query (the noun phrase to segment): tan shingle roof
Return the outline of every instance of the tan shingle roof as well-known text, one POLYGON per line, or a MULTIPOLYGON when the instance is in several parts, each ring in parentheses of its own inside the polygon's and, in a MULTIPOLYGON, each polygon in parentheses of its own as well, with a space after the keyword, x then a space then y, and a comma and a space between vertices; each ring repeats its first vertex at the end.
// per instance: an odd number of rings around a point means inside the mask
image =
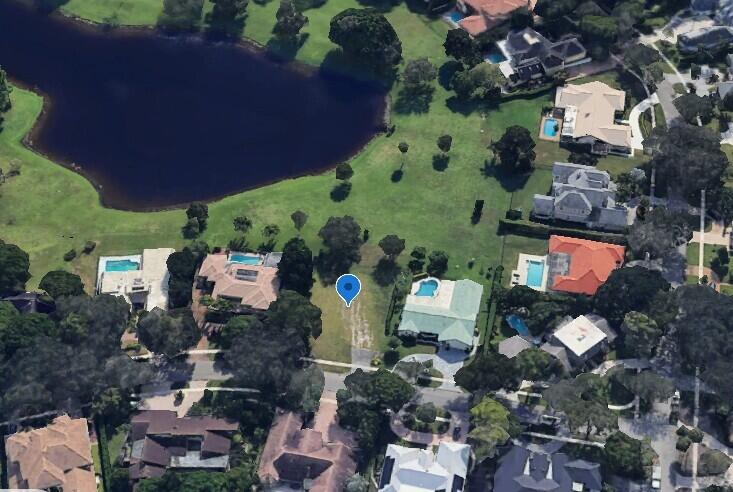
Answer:
POLYGON ((579 85, 570 85, 558 88, 556 94, 555 106, 559 108, 577 108, 577 113, 573 135, 575 139, 585 136, 591 136, 613 145, 631 147, 631 128, 627 125, 619 125, 614 123, 615 111, 624 111, 625 99, 626 95, 624 91, 614 89, 599 80, 579 85))
POLYGON ((280 285, 276 267, 271 267, 263 265, 247 265, 229 262, 226 254, 210 254, 205 259, 199 271, 199 276, 204 277, 210 282, 215 282, 212 297, 217 298, 221 296, 238 298, 242 299, 241 304, 257 309, 267 309, 271 303, 276 300, 280 285), (237 277, 239 271, 248 271, 257 276, 252 280, 244 280, 237 277))
POLYGON ((55 486, 63 488, 64 492, 96 492, 95 476, 91 468, 93 464, 86 418, 74 419, 64 415, 57 418, 47 427, 26 432, 17 433, 6 438, 6 450, 8 462, 9 486, 16 488, 35 488, 44 489, 55 486))

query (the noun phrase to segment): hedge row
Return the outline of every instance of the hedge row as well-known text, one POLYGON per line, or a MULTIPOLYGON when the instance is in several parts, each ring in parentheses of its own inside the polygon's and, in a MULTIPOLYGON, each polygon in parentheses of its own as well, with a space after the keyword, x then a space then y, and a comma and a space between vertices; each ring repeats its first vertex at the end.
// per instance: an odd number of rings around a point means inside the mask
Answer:
POLYGON ((109 455, 108 442, 107 434, 103 420, 101 417, 97 417, 94 421, 95 428, 97 436, 98 447, 101 464, 102 479, 103 489, 106 491, 111 490, 111 485, 110 481, 112 477, 112 468, 109 455))
POLYGON ((512 234, 543 239, 548 239, 552 235, 559 235, 591 240, 620 245, 627 245, 626 235, 615 233, 580 229, 564 228, 523 220, 517 220, 499 219, 499 234, 512 234))
POLYGON ((490 305, 483 340, 483 349, 484 353, 488 353, 490 350, 490 341, 492 337, 492 331, 495 325, 498 303, 495 297, 495 290, 501 285, 503 273, 503 267, 500 265, 495 268, 489 294, 490 305))

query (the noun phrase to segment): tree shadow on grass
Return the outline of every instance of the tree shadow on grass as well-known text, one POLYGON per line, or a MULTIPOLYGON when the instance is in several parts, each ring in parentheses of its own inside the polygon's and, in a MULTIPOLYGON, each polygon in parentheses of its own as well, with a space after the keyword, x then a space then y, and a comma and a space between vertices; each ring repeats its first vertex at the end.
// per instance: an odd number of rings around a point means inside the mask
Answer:
POLYGON ((69 2, 71 0, 34 0, 33 5, 39 12, 47 14, 52 12, 56 10, 69 2))
POLYGON ((495 158, 491 158, 486 160, 482 169, 481 170, 483 176, 487 178, 493 178, 497 180, 505 191, 514 192, 524 188, 532 173, 530 172, 516 172, 505 168, 497 164, 495 158))
POLYGON ((439 153, 434 155, 433 156, 432 161, 433 169, 440 172, 447 170, 450 158, 449 156, 444 154, 439 153))
POLYGON ((449 90, 451 89, 450 84, 451 80, 455 73, 459 71, 463 68, 462 64, 454 60, 446 62, 439 67, 438 74, 438 82, 444 89, 449 90))
POLYGON ((402 2, 399 0, 356 0, 361 6, 375 9, 381 13, 389 13, 402 2))
POLYGON ((397 276, 401 273, 401 269, 396 262, 387 258, 381 258, 375 267, 372 273, 372 277, 377 284, 383 287, 392 284, 396 280, 397 276))
POLYGON ((446 100, 446 105, 452 112, 467 116, 477 111, 482 111, 487 112, 495 110, 499 107, 498 101, 475 99, 463 99, 456 96, 452 96, 446 100))
POLYGON ((301 47, 305 44, 310 34, 308 33, 303 33, 295 39, 290 39, 286 40, 278 38, 274 36, 268 41, 266 45, 268 56, 269 58, 279 62, 293 60, 296 56, 301 47))
POLYGON ((401 114, 409 114, 414 113, 416 114, 427 113, 433 98, 434 88, 429 86, 419 91, 411 92, 405 89, 401 89, 393 106, 394 111, 401 114))
POLYGON ((330 195, 331 200, 335 202, 341 202, 345 200, 351 192, 352 185, 349 181, 345 181, 338 184, 331 190, 330 195))
POLYGON ((363 63, 349 56, 340 49, 336 48, 327 53, 323 61, 320 66, 321 70, 339 74, 344 74, 362 81, 366 81, 377 82, 381 86, 388 90, 392 87, 396 80, 397 75, 397 71, 396 67, 380 70, 367 66, 363 63))
POLYGON ((348 272, 352 265, 350 261, 344 259, 336 255, 330 254, 322 250, 314 259, 314 265, 323 286, 334 285, 339 276, 348 272))

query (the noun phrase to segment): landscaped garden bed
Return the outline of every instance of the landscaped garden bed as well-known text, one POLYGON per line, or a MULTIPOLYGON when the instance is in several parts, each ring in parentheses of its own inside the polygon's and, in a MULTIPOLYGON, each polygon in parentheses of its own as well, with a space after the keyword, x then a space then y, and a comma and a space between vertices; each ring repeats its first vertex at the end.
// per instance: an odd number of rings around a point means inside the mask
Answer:
POLYGON ((442 434, 448 431, 450 426, 451 413, 438 407, 431 403, 421 404, 422 405, 411 404, 405 407, 404 412, 401 418, 402 422, 409 430, 419 432, 426 432, 436 434, 442 434))

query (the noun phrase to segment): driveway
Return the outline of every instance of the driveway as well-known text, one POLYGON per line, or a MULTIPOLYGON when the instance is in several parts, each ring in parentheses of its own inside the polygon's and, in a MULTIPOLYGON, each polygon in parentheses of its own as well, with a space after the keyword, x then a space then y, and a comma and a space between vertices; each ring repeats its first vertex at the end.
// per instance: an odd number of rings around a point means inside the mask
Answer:
POLYGON ((415 361, 420 362, 432 361, 434 368, 442 373, 443 377, 446 381, 441 384, 440 388, 445 389, 455 389, 454 377, 457 371, 463 366, 464 362, 468 356, 463 350, 452 350, 440 349, 437 354, 415 354, 405 357, 400 361, 411 362, 415 361))
POLYGON ((659 82, 657 86, 657 95, 665 116, 665 119, 668 127, 672 125, 674 121, 681 117, 679 112, 673 102, 677 95, 673 87, 673 83, 665 77, 665 79, 659 82))
POLYGON ((419 404, 431 403, 451 413, 451 422, 448 431, 443 434, 436 434, 411 431, 403 426, 398 413, 394 414, 390 422, 390 427, 396 435, 409 442, 426 445, 437 445, 440 441, 464 442, 469 429, 469 395, 465 393, 459 393, 454 390, 447 390, 439 388, 417 388, 417 392, 412 402, 419 404), (457 440, 453 440, 453 430, 457 427, 461 429, 457 440))
POLYGON ((643 113, 660 102, 658 96, 655 92, 649 98, 645 99, 632 108, 630 114, 629 119, 632 130, 632 148, 636 150, 643 150, 643 142, 644 138, 640 126, 640 118, 643 113))

